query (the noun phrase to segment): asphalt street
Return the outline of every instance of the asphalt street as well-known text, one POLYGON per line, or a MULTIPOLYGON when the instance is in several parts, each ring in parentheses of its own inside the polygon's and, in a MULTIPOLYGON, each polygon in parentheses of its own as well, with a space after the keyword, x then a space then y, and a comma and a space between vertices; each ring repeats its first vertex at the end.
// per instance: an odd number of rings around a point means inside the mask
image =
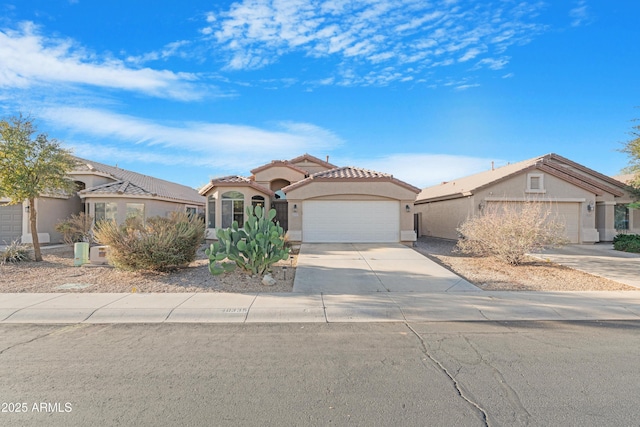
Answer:
POLYGON ((482 426, 556 425, 571 426, 639 425, 640 421, 640 321, 608 322, 475 322, 315 324, 144 324, 0 325, 0 425, 19 426, 151 425, 156 426, 251 425, 482 426))

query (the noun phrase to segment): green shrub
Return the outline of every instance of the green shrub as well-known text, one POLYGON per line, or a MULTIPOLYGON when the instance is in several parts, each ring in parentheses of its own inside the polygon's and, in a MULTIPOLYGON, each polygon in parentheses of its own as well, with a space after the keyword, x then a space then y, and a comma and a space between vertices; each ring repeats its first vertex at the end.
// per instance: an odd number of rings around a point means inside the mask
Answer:
POLYGON ((30 254, 30 247, 21 244, 16 240, 7 245, 5 249, 0 250, 0 265, 3 265, 7 263, 14 263, 18 262, 27 261, 31 259, 30 254))
POLYGON ((87 242, 91 243, 93 239, 92 233, 93 217, 90 215, 83 213, 70 215, 70 217, 57 223, 55 227, 56 230, 63 235, 63 241, 68 244, 72 244, 78 242, 87 242))
POLYGON ((247 219, 242 230, 238 227, 238 223, 234 221, 231 228, 221 229, 217 231, 218 242, 213 243, 205 252, 209 259, 209 271, 214 275, 229 271, 238 266, 254 275, 262 275, 269 270, 272 265, 280 260, 288 259, 290 249, 285 247, 284 229, 278 224, 273 222, 276 214, 275 210, 271 209, 265 218, 263 208, 257 205, 254 209, 247 207, 247 219), (220 264, 225 258, 235 264, 220 264))
POLYGON ((467 220, 458 230, 462 237, 456 245, 461 252, 481 256, 493 256, 512 265, 518 265, 523 262, 527 253, 551 246, 558 246, 568 243, 564 233, 564 224, 552 217, 552 206, 548 203, 536 201, 504 202, 487 205, 481 214, 467 220))
POLYGON ((102 244, 109 246, 108 257, 111 263, 117 268, 136 271, 140 270, 167 271, 186 266, 191 262, 195 260, 197 251, 204 238, 205 225, 199 218, 183 213, 173 213, 168 217, 156 217, 148 218, 144 224, 139 218, 130 218, 123 225, 119 226, 113 221, 102 221, 98 223, 94 234, 97 241, 102 244))
POLYGON ((614 237, 613 241, 613 245, 615 250, 635 253, 640 253, 640 235, 636 234, 619 234, 614 237))

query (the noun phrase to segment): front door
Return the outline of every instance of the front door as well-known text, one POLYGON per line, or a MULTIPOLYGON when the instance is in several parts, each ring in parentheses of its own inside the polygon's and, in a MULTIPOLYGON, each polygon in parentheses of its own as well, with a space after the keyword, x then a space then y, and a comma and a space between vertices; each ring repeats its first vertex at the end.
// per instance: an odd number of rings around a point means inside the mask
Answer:
POLYGON ((286 232, 288 229, 288 204, 286 199, 279 199, 272 201, 271 207, 276 210, 276 215, 273 221, 277 221, 284 230, 286 232))

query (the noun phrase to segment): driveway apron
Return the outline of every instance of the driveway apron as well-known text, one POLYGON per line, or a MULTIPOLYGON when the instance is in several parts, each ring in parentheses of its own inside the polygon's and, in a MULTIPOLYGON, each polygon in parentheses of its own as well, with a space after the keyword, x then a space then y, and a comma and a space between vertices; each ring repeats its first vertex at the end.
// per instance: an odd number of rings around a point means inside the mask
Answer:
POLYGON ((564 247, 549 249, 541 253, 532 254, 533 256, 559 264, 594 275, 599 276, 640 289, 640 254, 622 252, 614 250, 612 243, 598 243, 591 245, 569 245, 564 247))
POLYGON ((481 290, 458 276, 410 248, 400 244, 328 243, 326 244, 302 244, 299 254, 293 291, 304 293, 362 294, 374 292, 452 292, 479 291, 481 290))

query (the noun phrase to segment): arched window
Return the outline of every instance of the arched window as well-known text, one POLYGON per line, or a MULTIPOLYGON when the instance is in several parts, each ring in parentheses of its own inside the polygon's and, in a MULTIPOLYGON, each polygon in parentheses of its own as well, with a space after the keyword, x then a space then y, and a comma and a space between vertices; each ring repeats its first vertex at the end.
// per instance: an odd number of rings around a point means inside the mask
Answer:
POLYGON ((262 196, 253 196, 252 199, 252 208, 254 208, 257 206, 261 206, 264 210, 265 204, 265 198, 262 196))
POLYGON ((240 228, 244 225, 244 196, 241 192, 235 191, 230 191, 222 194, 222 228, 226 228, 231 227, 233 221, 237 221, 240 228))

